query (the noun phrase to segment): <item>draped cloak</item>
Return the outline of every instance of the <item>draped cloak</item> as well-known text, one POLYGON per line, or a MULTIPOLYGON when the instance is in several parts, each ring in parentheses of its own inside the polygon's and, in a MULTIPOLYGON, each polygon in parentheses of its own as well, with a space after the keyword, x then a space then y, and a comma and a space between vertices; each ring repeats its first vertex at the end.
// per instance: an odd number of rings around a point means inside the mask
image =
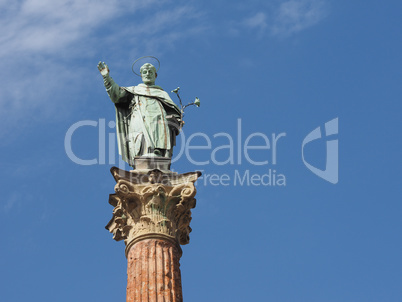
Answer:
POLYGON ((133 166, 133 161, 135 156, 142 156, 153 152, 154 149, 166 149, 165 157, 171 157, 173 147, 175 144, 175 137, 179 131, 179 125, 181 114, 180 110, 165 91, 160 87, 155 85, 149 86, 142 84, 130 87, 120 87, 110 78, 107 89, 107 91, 111 99, 115 104, 116 112, 116 128, 119 152, 123 160, 133 166))

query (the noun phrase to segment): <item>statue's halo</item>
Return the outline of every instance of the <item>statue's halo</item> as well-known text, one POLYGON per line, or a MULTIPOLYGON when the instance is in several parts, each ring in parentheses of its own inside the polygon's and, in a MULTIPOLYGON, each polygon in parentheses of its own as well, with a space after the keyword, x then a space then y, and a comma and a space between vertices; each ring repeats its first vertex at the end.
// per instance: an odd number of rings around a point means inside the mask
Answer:
POLYGON ((132 65, 132 69, 133 73, 137 75, 137 76, 141 76, 142 75, 136 72, 135 71, 135 66, 137 63, 141 63, 139 68, 138 67, 138 71, 139 69, 142 65, 146 63, 150 63, 156 68, 156 70, 157 73, 160 68, 160 62, 156 57, 152 56, 143 56, 134 61, 134 63, 132 65), (146 58, 151 58, 155 60, 148 60, 140 61, 146 58), (156 64, 154 64, 151 62, 148 61, 153 61, 157 63, 158 67, 157 68, 156 67, 156 64))

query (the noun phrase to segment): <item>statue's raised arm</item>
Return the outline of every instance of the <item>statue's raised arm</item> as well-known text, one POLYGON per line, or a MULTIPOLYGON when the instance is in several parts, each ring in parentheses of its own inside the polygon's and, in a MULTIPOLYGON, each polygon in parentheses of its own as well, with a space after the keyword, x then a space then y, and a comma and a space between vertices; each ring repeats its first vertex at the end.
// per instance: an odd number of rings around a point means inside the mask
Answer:
POLYGON ((106 63, 100 61, 97 66, 102 76, 105 76, 109 74, 109 69, 106 63))

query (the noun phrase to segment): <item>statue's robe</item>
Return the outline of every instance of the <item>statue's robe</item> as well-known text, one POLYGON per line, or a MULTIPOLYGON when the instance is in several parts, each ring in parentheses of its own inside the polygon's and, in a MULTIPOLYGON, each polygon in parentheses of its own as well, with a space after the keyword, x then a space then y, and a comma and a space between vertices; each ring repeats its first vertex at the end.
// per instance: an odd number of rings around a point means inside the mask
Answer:
POLYGON ((162 156, 171 158, 173 146, 175 145, 175 137, 178 133, 181 113, 178 107, 161 87, 155 85, 149 86, 142 84, 130 87, 120 87, 109 77, 105 79, 105 86, 111 100, 115 103, 116 113, 116 127, 118 142, 119 152, 123 160, 134 166, 134 156, 152 155, 155 149, 159 149, 163 152, 162 156))

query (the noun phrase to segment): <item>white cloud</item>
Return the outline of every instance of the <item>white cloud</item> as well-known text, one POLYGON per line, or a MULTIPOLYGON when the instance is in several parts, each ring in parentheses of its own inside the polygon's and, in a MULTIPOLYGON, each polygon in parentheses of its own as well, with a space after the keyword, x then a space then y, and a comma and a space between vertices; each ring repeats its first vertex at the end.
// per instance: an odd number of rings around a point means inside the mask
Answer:
POLYGON ((325 17, 326 13, 326 2, 319 0, 292 0, 281 3, 275 14, 274 21, 272 25, 271 30, 272 34, 277 35, 289 35, 298 32, 316 24, 325 17))
POLYGON ((261 30, 265 29, 267 25, 266 20, 267 19, 266 14, 262 12, 258 12, 253 16, 244 20, 244 24, 248 27, 250 28, 254 28, 261 29, 261 30))
MULTIPOLYGON (((130 37, 131 42, 129 42, 133 48, 138 48, 138 41, 140 41, 140 46, 143 52, 151 52, 155 54, 163 49, 173 47, 174 43, 179 39, 199 33, 198 34, 206 30, 205 26, 195 21, 202 17, 202 13, 196 11, 193 7, 184 5, 184 6, 166 9, 155 12, 150 19, 122 28, 118 34, 119 38, 130 37), (190 21, 192 25, 183 26, 184 21, 190 21)), ((112 39, 116 39, 116 37, 111 37, 112 39)))
POLYGON ((2 87, 0 91, 0 137, 7 134, 10 128, 18 129, 30 126, 40 120, 53 120, 70 113, 79 101, 79 94, 87 89, 88 81, 93 80, 93 75, 96 71, 96 62, 92 62, 90 69, 88 63, 93 57, 111 53, 115 56, 134 58, 136 54, 151 50, 154 55, 157 49, 161 51, 172 46, 176 40, 204 29, 195 22, 186 28, 181 24, 191 18, 194 22, 200 14, 187 5, 171 5, 166 9, 169 1, 140 0, 18 0, 11 3, 0 0, 0 9, 2 10, 0 42, 2 46, 0 50, 2 87), (75 61, 80 61, 87 65, 78 65, 75 61), (87 83, 82 82, 85 77, 87 83))
POLYGON ((130 10, 132 11, 138 8, 142 8, 147 5, 151 5, 154 1, 130 1, 96 0, 25 0, 17 2, 9 8, 3 3, 1 4, 0 9, 5 9, 5 17, 1 19, 0 24, 2 31, 0 38, 0 42, 2 45, 0 52, 0 57, 18 54, 26 54, 26 52, 38 52, 51 54, 61 50, 90 33, 97 27, 106 23, 110 20, 130 10))
MULTIPOLYGON (((327 5, 326 0, 289 0, 287 1, 281 1, 276 6, 271 3, 267 4, 264 8, 259 7, 259 11, 252 16, 243 20, 240 25, 249 29, 256 30, 259 34, 268 33, 274 36, 287 36, 296 33, 316 24, 326 16, 327 12, 327 5)), ((231 32, 238 32, 231 27, 231 32)))

